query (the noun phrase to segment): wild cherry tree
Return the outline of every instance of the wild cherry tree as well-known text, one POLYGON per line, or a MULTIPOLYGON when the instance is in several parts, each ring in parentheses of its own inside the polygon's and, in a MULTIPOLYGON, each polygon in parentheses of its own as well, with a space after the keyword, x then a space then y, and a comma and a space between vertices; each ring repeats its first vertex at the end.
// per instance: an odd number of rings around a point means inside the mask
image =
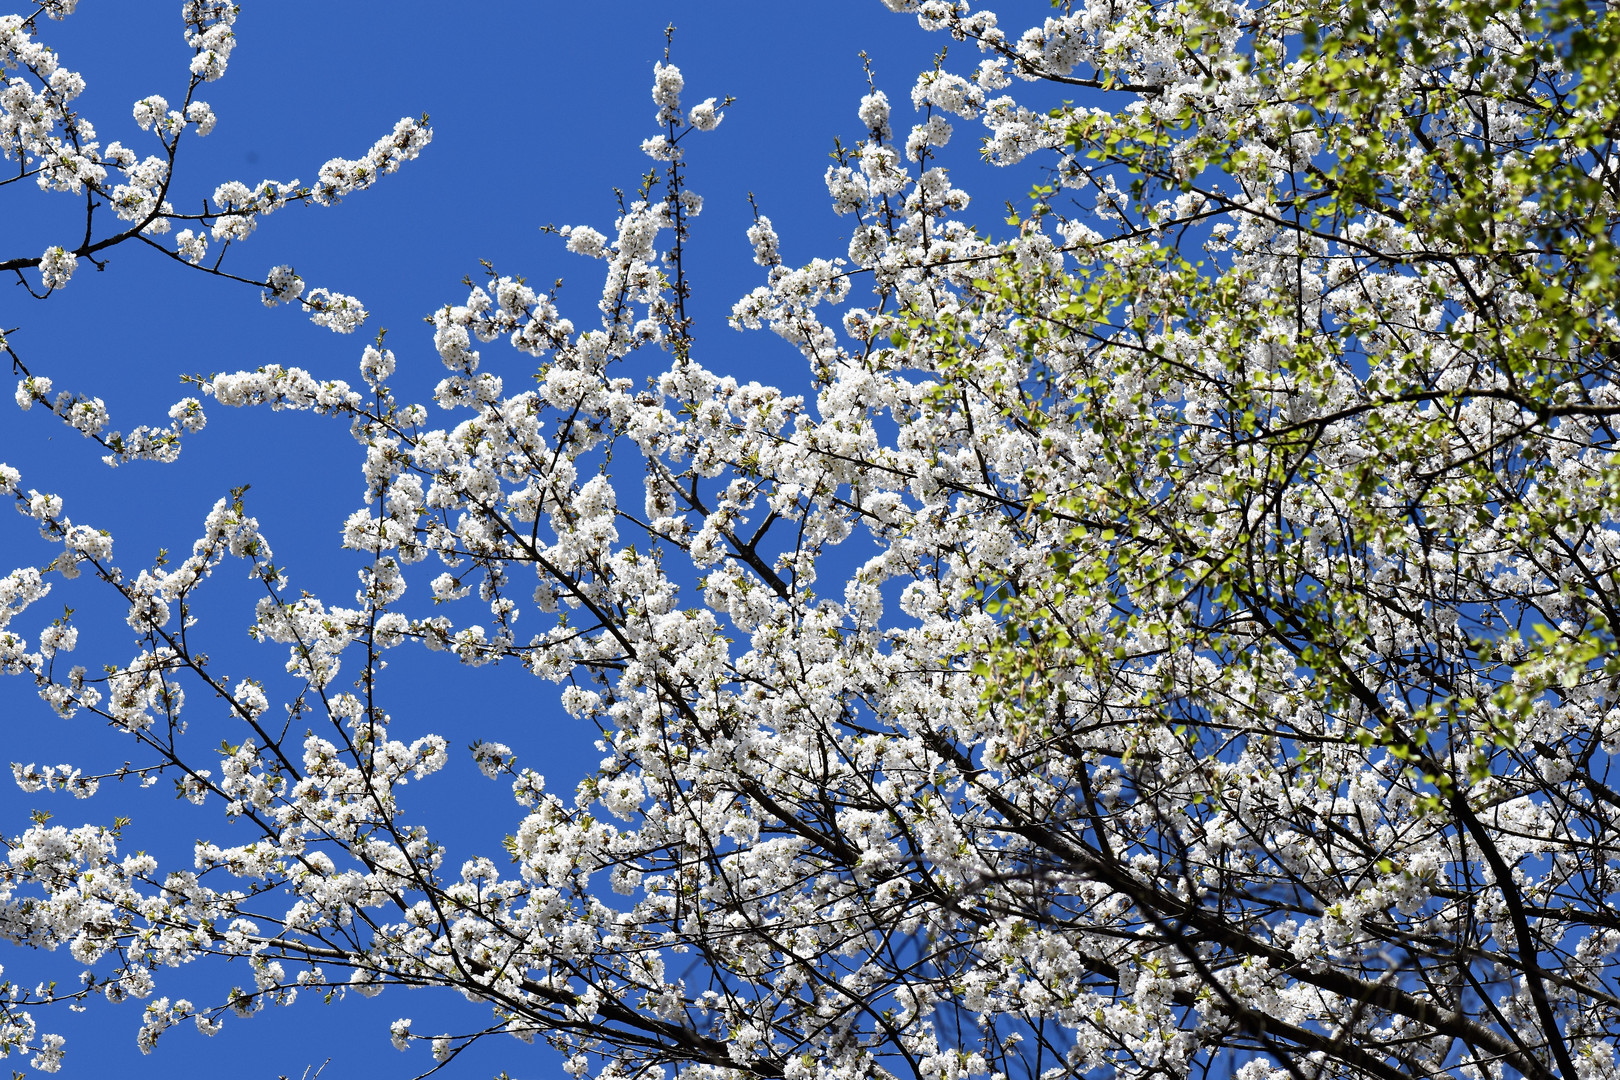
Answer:
MULTIPOLYGON (((167 428, 112 435, 102 406, 22 370, 17 404, 44 405, 121 460, 171 460, 223 407, 315 411, 352 432, 365 493, 334 554, 361 567, 354 599, 305 593, 240 494, 219 500, 187 559, 137 565, 11 468, 0 479, 48 546, 0 583, 0 662, 61 716, 100 720, 146 776, 171 778, 210 824, 187 866, 124 850, 112 813, 76 829, 36 822, 7 841, 3 933, 22 946, 66 951, 59 983, 4 1000, 4 1046, 53 1071, 65 1048, 35 1017, 47 1006, 141 1000, 140 1048, 183 1021, 206 1031, 299 995, 438 987, 488 1004, 488 1026, 449 1034, 429 1017, 395 1021, 395 1045, 427 1044, 437 1069, 486 1036, 551 1041, 572 1075, 955 1080, 1235 1072, 1241 1079, 1456 1076, 1582 1080, 1615 1075, 1618 922, 1613 912, 1615 697, 1615 247, 1616 20, 1585 4, 1065 3, 1022 32, 958 0, 884 0, 976 52, 974 68, 923 71, 904 111, 874 84, 825 182, 852 238, 839 256, 788 266, 766 215, 747 231, 765 280, 733 309, 737 329, 769 328, 801 353, 814 394, 790 394, 705 367, 687 308, 689 223, 702 209, 687 163, 728 102, 691 102, 669 56, 655 68, 652 170, 609 227, 557 230, 603 277, 594 316, 498 272, 432 314, 432 346, 447 370, 429 407, 395 397, 396 354, 376 339, 347 380, 282 364, 198 377, 167 428), (414 648, 527 668, 604 741, 601 769, 560 793, 501 743, 476 742, 472 756, 517 802, 485 853, 456 864, 416 817, 462 731, 428 731, 392 697, 384 658, 414 648), (974 228, 939 156, 963 123, 980 124, 991 163, 1045 158, 1050 178, 996 236, 974 228), (254 579, 262 676, 220 681, 195 601, 217 571, 254 579), (100 676, 73 662, 78 627, 32 606, 71 589, 126 622, 136 644, 100 676), (164 992, 165 967, 220 961, 217 996, 197 1003, 164 992), (1021 86, 1051 84, 1084 100, 1048 112, 1018 104, 1021 86), (202 710, 236 729, 220 749, 184 725, 202 710)), ((361 188, 418 152, 429 133, 407 120, 360 161, 329 162, 316 184, 225 185, 191 218, 167 205, 174 146, 214 123, 194 92, 225 68, 234 7, 186 4, 193 77, 184 103, 136 102, 164 151, 141 162, 70 110, 79 81, 37 39, 67 0, 1 22, 12 79, 2 105, 17 177, 85 199, 85 241, 5 263, 43 295, 114 243, 142 244, 211 273, 264 212, 361 188)), ((364 309, 281 268, 242 278, 342 332, 364 309)), ((13 767, 18 785, 95 796, 103 780, 68 765, 13 767)))

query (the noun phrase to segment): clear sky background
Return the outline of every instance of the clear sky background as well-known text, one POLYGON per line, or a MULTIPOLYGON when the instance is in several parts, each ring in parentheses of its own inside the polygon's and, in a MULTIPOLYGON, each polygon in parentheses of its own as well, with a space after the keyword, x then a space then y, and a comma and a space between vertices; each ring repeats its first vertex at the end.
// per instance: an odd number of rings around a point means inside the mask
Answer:
MULTIPOLYGON (((463 299, 482 258, 542 286, 562 276, 561 306, 582 328, 595 319, 601 264, 567 254, 541 224, 589 224, 611 235, 615 186, 629 191, 651 164, 637 144, 655 131, 649 85, 668 22, 678 26, 672 58, 686 74, 686 104, 731 93, 738 99, 718 131, 687 140, 691 187, 707 200, 690 248, 699 361, 712 370, 801 390, 808 382, 797 352, 765 332, 738 334, 724 325, 731 303, 763 280, 745 237, 749 190, 776 224, 790 265, 844 253, 850 219, 833 216, 822 180, 835 135, 851 145, 864 134, 854 112, 867 81, 857 52, 866 50, 905 130, 911 81, 943 45, 953 45, 947 68, 968 73, 980 55, 868 0, 758 0, 430 3, 413 0, 244 0, 228 75, 199 91, 220 117, 213 135, 187 139, 177 171, 176 201, 197 200, 225 180, 311 180, 328 157, 358 157, 401 116, 430 113, 435 139, 418 160, 333 209, 293 207, 267 218, 224 267, 253 277, 290 262, 309 284, 359 296, 373 314, 361 332, 340 338, 287 308, 263 309, 255 290, 190 272, 131 245, 113 250, 105 274, 83 263, 66 290, 39 304, 16 288, 0 293, 0 318, 33 371, 106 400, 117 429, 158 422, 183 391, 177 375, 285 364, 357 383, 360 348, 382 326, 399 358, 401 399, 423 401, 443 373, 422 316, 463 299)), ((120 563, 135 570, 160 547, 186 553, 212 503, 241 483, 294 585, 341 604, 352 602, 356 561, 336 555, 340 522, 361 502, 360 453, 341 422, 211 406, 208 430, 190 438, 178 464, 104 468, 98 448, 38 409, 28 414, 0 410, 0 459, 23 470, 25 486, 62 493, 72 519, 112 530, 120 563)), ((387 1021, 410 1015, 422 1033, 482 1027, 489 1012, 445 993, 390 990, 377 998, 269 1010, 208 1040, 188 1026, 169 1031, 147 1059, 133 1045, 142 1005, 93 1003, 85 1015, 41 1014, 42 1027, 69 1036, 66 1076, 212 1074, 293 1078, 330 1057, 326 1078, 412 1077, 432 1065, 424 1048, 401 1055, 389 1045, 387 1021)), ((503 740, 562 792, 595 765, 594 730, 580 731, 555 704, 556 689, 513 666, 467 671, 438 654, 396 651, 384 693, 401 737, 436 731, 452 741, 452 764, 412 810, 452 846, 447 866, 497 847, 522 816, 503 786, 480 779, 463 748, 478 737, 503 740)), ((85 0, 66 23, 41 22, 42 35, 89 84, 79 104, 101 135, 151 153, 130 117, 131 102, 150 93, 181 99, 188 60, 176 0, 85 0)), ((0 799, 0 832, 19 833, 31 808, 51 809, 65 825, 132 816, 129 844, 187 864, 192 838, 221 834, 219 809, 176 804, 170 790, 108 789, 89 802, 19 792, 6 779, 0 799)), ((1 759, 115 768, 132 748, 81 720, 59 723, 19 679, 0 680, 1 759)), ((209 649, 233 678, 279 670, 283 650, 242 644, 252 605, 234 565, 199 605, 209 649)), ((0 190, 0 257, 36 254, 48 244, 77 242, 77 201, 19 184, 0 190)), ((969 214, 991 232, 1040 175, 1035 165, 995 175, 975 161, 977 126, 957 123, 957 180, 979 199, 969 214)), ((453 1077, 562 1077, 549 1049, 490 1039, 444 1071, 453 1077)), ((161 981, 159 992, 210 1003, 249 972, 212 964, 161 981)), ((0 571, 50 558, 25 518, 0 517, 0 571)), ((128 630, 85 620, 79 661, 96 666, 129 658, 128 630)), ((6 975, 24 982, 75 970, 66 953, 41 958, 3 947, 6 975)), ((1019 0, 998 8, 1013 35, 1048 11, 1044 0, 1019 0)), ((511 389, 525 377, 520 355, 496 344, 484 348, 511 389)), ((192 725, 220 724, 201 744, 237 736, 194 694, 192 725)), ((80 582, 49 599, 92 607, 94 583, 80 582)))

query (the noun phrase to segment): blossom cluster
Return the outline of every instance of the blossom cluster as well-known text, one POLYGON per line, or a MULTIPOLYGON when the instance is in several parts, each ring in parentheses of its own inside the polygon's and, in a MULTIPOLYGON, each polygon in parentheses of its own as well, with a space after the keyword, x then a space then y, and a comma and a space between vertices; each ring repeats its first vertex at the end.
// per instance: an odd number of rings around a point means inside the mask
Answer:
MULTIPOLYGON (((59 54, 36 37, 35 16, 0 16, 0 71, 18 71, 0 92, 0 154, 17 164, 20 178, 32 177, 40 189, 78 195, 87 207, 81 243, 50 245, 41 255, 6 259, 7 269, 36 268, 45 293, 68 286, 80 261, 117 244, 145 239, 176 260, 218 275, 228 246, 248 239, 262 217, 293 203, 328 205, 396 170, 432 140, 425 120, 402 119, 360 159, 333 158, 321 167, 316 185, 266 179, 253 184, 234 179, 217 185, 198 213, 176 210, 174 164, 183 138, 209 136, 219 121, 210 104, 194 96, 203 85, 223 77, 236 42, 237 5, 219 0, 188 0, 183 6, 186 42, 192 53, 185 96, 179 103, 153 93, 134 102, 131 113, 136 128, 157 138, 156 152, 143 154, 120 141, 102 142, 93 123, 74 108, 86 85, 82 75, 63 66, 59 54), (165 248, 155 239, 173 233, 165 248), (105 207, 115 221, 97 215, 105 207)), ((347 333, 366 317, 364 307, 351 297, 319 291, 302 298, 302 283, 288 268, 278 267, 261 284, 279 301, 300 300, 316 324, 347 333)), ((71 14, 76 4, 51 1, 39 10, 57 20, 71 14)))
MULTIPOLYGON (((168 459, 181 434, 206 438, 204 406, 315 413, 352 435, 363 495, 337 535, 359 582, 351 601, 299 590, 240 491, 212 506, 186 559, 116 563, 112 539, 1 465, 0 488, 50 546, 50 558, 0 577, 0 670, 32 681, 57 715, 101 718, 213 826, 179 868, 127 850, 115 826, 32 826, 8 842, 0 894, 12 940, 68 950, 82 989, 0 1000, 0 1045, 53 1069, 64 1049, 27 1011, 59 1001, 141 1000, 140 1049, 183 1022, 203 1031, 301 995, 444 987, 490 1006, 491 1026, 470 1036, 401 1016, 388 1035, 444 1064, 486 1034, 550 1040, 572 1075, 827 1080, 1185 1076, 1229 1065, 1240 1079, 1416 1076, 1606 1080, 1620 1076, 1611 761, 1620 748, 1613 634, 1620 566, 1619 323, 1591 280, 1561 342, 1524 328, 1573 294, 1536 294, 1617 220, 1613 162, 1590 149, 1613 110, 1549 68, 1526 90, 1519 42, 1545 34, 1529 8, 1502 8, 1484 30, 1455 11, 1398 58, 1423 118, 1391 120, 1300 32, 1322 6, 1068 4, 1016 37, 963 0, 883 0, 980 53, 962 74, 940 62, 894 100, 873 81, 824 180, 848 248, 790 266, 775 221, 759 212, 745 234, 763 280, 731 310, 735 329, 770 331, 806 372, 799 393, 710 369, 686 318, 689 135, 720 123, 714 97, 684 109, 685 75, 667 59, 654 67, 654 172, 612 221, 557 230, 603 281, 580 312, 497 269, 434 311, 419 347, 364 345, 354 373, 274 364, 198 378, 165 429, 109 436, 104 404, 26 374, 16 392, 126 458, 168 459), (569 789, 527 767, 525 746, 430 730, 391 701, 387 658, 421 647, 472 668, 516 664, 554 687, 562 713, 601 732, 600 766, 569 789), (1052 178, 1000 234, 977 226, 946 162, 960 124, 980 124, 990 165, 1042 157, 1052 178), (451 784, 452 735, 514 802, 488 850, 459 860, 413 816, 451 784), (218 677, 202 649, 195 597, 228 565, 254 583, 253 640, 274 655, 258 676, 218 677), (98 586, 136 645, 97 678, 61 659, 79 649, 75 616, 38 617, 57 579, 98 586), (1579 217, 1534 197, 1523 161, 1538 152, 1602 181, 1579 217), (161 968, 223 956, 243 982, 202 1003, 160 994, 161 968), (1021 80, 1114 95, 1110 107, 1026 108, 1008 91, 1021 80), (435 357, 432 402, 401 401, 399 371, 435 357), (1459 233, 1480 188, 1493 192, 1490 243, 1459 233), (208 740, 186 732, 200 700, 213 712, 208 740)), ((315 187, 223 185, 174 253, 198 264, 287 200, 337 201, 418 154, 429 132, 406 120, 361 159, 329 162, 315 187)), ((258 287, 343 333, 366 317, 361 303, 276 267, 258 287)), ((186 6, 195 80, 216 78, 230 56, 234 7, 186 6)), ((105 777, 77 764, 13 764, 17 785, 107 800, 105 777)), ((202 116, 149 97, 136 110, 168 148, 202 116)), ((7 55, 45 69, 18 22, 7 55)), ((146 197, 163 217, 167 170, 151 170, 146 197)), ((1419 32, 1337 7, 1379 33, 1419 32)), ((64 247, 40 273, 72 274, 64 247)))

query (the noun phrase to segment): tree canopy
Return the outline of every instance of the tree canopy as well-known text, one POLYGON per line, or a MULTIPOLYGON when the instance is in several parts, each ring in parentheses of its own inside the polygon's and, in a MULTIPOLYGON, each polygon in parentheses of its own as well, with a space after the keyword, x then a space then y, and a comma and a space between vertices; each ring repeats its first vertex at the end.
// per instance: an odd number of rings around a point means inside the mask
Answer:
MULTIPOLYGON (((1616 308, 1620 16, 1591 3, 1061 2, 1027 30, 956 0, 883 0, 951 44, 897 109, 876 76, 825 179, 848 249, 793 266, 765 213, 747 231, 763 282, 733 308, 734 328, 773 331, 803 357, 809 395, 708 368, 687 303, 703 144, 733 103, 691 95, 670 53, 654 68, 651 168, 611 222, 555 230, 603 279, 596 313, 496 268, 430 315, 432 347, 448 372, 422 405, 396 397, 395 370, 427 345, 374 338, 345 359, 210 372, 207 356, 178 359, 191 384, 164 426, 117 433, 93 392, 61 390, 10 347, 20 407, 49 409, 119 463, 157 469, 249 407, 318 413, 353 434, 365 492, 333 547, 362 577, 354 598, 313 596, 271 552, 276 530, 240 491, 219 499, 186 558, 115 559, 113 527, 1 465, 0 484, 44 540, 0 584, 0 665, 79 731, 131 746, 117 777, 17 763, 18 785, 95 797, 85 826, 19 822, 0 872, 0 935, 62 956, 60 982, 0 998, 0 1047, 52 1072, 65 1060, 48 1008, 141 1000, 140 1049, 182 1021, 205 1031, 297 997, 436 987, 488 1005, 485 1027, 447 1032, 419 994, 391 1034, 426 1073, 487 1037, 550 1041, 572 1076, 791 1080, 1115 1078, 1598 1080, 1620 1073, 1617 885, 1620 622, 1620 329, 1616 308), (483 852, 456 865, 416 816, 424 800, 457 797, 440 771, 468 731, 392 695, 386 660, 423 649, 532 671, 575 723, 600 728, 604 759, 589 777, 544 777, 501 742, 476 741, 471 755, 516 801, 483 852), (127 850, 120 832, 133 776, 173 780, 205 834, 184 866, 127 850), (999 229, 976 228, 942 158, 976 124, 989 163, 1045 162, 1042 186, 1012 191, 999 229), (220 678, 199 598, 217 572, 256 581, 254 675, 220 678), (77 663, 79 624, 126 622, 134 652, 77 663), (212 968, 211 999, 172 997, 165 967, 212 968), (1017 95, 1056 89, 1074 102, 1031 109, 1017 95)), ((207 0, 184 5, 192 75, 186 101, 134 104, 156 154, 101 143, 71 104, 85 83, 40 42, 73 0, 0 20, 1 120, 17 178, 85 200, 85 242, 0 263, 45 297, 120 243, 237 279, 343 335, 365 322, 362 302, 276 267, 259 276, 218 261, 274 209, 357 193, 425 151, 431 130, 408 117, 358 160, 334 159, 311 186, 223 184, 196 214, 170 204, 177 147, 216 122, 196 93, 226 71, 237 9, 207 0)))

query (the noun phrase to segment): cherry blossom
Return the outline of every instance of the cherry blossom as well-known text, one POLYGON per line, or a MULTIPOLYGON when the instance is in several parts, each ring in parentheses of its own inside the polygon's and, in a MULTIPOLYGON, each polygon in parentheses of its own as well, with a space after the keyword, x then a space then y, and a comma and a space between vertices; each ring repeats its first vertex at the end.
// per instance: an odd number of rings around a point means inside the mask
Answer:
MULTIPOLYGON (((437 987, 489 1006, 487 1027, 449 1035, 427 996, 403 999, 387 1036, 427 1072, 486 1037, 550 1042, 570 1076, 833 1080, 1187 1076, 1226 1067, 1243 1080, 1432 1077, 1598 1080, 1620 1073, 1613 871, 1617 672, 1615 199, 1612 19, 1519 5, 1392 12, 1371 5, 1065 4, 1018 32, 962 0, 883 0, 954 46, 893 99, 873 80, 824 179, 848 245, 795 266, 766 212, 745 231, 761 283, 734 305, 730 324, 802 359, 803 394, 711 369, 687 313, 689 224, 704 204, 688 184, 730 98, 681 109, 688 77, 666 55, 653 69, 652 173, 612 220, 554 230, 594 281, 583 304, 493 266, 430 314, 419 338, 312 349, 309 359, 191 377, 166 426, 114 432, 103 400, 19 367, 18 407, 40 406, 121 461, 165 461, 253 409, 313 413, 352 435, 362 494, 336 541, 358 574, 352 595, 317 596, 282 564, 243 490, 215 502, 183 559, 131 557, 76 499, 0 464, 0 483, 38 554, 0 579, 0 671, 31 682, 56 716, 99 719, 133 764, 107 774, 67 761, 13 763, 13 782, 101 823, 18 825, 0 874, 8 939, 61 953, 59 981, 0 1000, 0 1050, 53 1072, 72 1050, 35 1020, 52 1008, 138 1000, 141 1051, 182 1023, 204 1032, 298 997, 437 987), (474 730, 427 730, 391 702, 388 660, 420 649, 531 672, 570 720, 601 731, 599 767, 585 778, 541 776, 517 749, 474 730), (95 809, 163 778, 202 823, 189 864, 162 866, 95 809), (220 572, 252 582, 259 672, 220 677, 207 661, 197 598, 220 572), (513 799, 485 850, 455 855, 420 822, 427 800, 453 798, 453 755, 513 799), (993 231, 974 225, 949 163, 970 131, 991 165, 1044 161, 1048 178, 993 231), (94 589, 132 642, 94 675, 73 614, 41 602, 94 589), (178 998, 166 968, 197 962, 218 975, 212 997, 178 998), (397 399, 396 374, 432 368, 432 402, 397 399), (1086 97, 1056 108, 1018 102, 1026 83, 1086 97)), ((9 153, 48 196, 90 188, 116 207, 120 232, 4 265, 52 291, 110 244, 132 241, 209 272, 272 211, 360 192, 424 150, 426 121, 404 120, 360 158, 328 161, 313 184, 224 181, 194 216, 169 205, 176 144, 217 121, 190 93, 228 68, 236 8, 185 4, 190 79, 184 103, 144 97, 132 116, 154 156, 99 143, 67 105, 82 88, 21 15, 0 20, 0 58, 20 76, 0 101, 9 153)), ((240 280, 345 335, 365 322, 362 302, 281 267, 240 280)))

